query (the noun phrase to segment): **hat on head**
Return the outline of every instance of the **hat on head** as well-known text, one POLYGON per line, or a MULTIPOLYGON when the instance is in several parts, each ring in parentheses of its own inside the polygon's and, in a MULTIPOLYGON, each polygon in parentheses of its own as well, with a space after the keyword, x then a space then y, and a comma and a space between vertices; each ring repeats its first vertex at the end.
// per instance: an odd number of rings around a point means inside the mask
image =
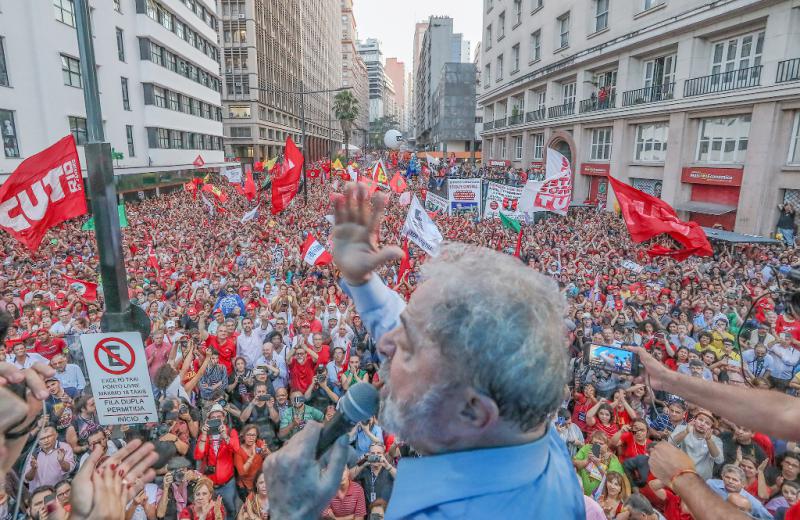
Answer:
POLYGON ((176 325, 174 320, 168 320, 165 325, 167 329, 168 328, 174 328, 176 325))
POLYGON ((225 411, 223 407, 218 403, 215 403, 211 408, 209 411, 209 415, 212 413, 216 412, 220 412, 224 413, 225 411))
POLYGON ((591 314, 587 312, 582 314, 581 319, 592 319, 592 318, 591 314))
POLYGON ((190 316, 196 316, 198 313, 197 309, 193 307, 191 307, 187 310, 187 314, 190 316))
POLYGON ((713 414, 713 413, 706 409, 700 408, 695 412, 695 417, 696 417, 700 415, 704 415, 709 418, 712 422, 714 424, 716 424, 716 419, 713 414))

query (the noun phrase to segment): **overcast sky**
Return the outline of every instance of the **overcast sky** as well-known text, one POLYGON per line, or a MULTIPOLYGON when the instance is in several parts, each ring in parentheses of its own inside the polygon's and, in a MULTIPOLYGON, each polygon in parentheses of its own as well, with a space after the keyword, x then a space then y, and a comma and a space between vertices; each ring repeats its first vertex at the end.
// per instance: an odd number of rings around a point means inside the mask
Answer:
POLYGON ((465 39, 470 40, 470 60, 474 55, 475 44, 481 39, 482 9, 482 0, 354 0, 354 9, 359 39, 376 38, 381 41, 384 58, 397 57, 406 63, 406 72, 410 71, 412 60, 413 39, 415 22, 427 20, 429 16, 449 16, 454 19, 454 32, 463 34, 465 39))

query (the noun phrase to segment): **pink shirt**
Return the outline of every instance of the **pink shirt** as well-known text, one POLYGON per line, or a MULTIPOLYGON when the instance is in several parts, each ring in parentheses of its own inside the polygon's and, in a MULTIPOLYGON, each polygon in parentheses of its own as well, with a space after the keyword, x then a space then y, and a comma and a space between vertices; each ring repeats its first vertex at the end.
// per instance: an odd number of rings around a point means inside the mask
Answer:
POLYGON ((145 348, 146 357, 149 361, 148 365, 148 369, 151 379, 154 379, 158 369, 165 365, 169 357, 171 346, 167 341, 162 341, 161 345, 159 346, 154 343, 152 343, 145 348))
POLYGON ((586 512, 586 520, 608 520, 602 508, 595 500, 590 497, 584 495, 585 508, 586 512))

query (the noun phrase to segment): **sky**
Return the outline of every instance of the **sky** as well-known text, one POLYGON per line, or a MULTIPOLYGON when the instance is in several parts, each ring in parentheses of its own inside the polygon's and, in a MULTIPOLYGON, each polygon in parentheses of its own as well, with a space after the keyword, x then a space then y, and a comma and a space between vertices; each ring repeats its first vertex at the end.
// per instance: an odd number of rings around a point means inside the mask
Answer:
POLYGON ((407 72, 411 70, 414 29, 416 21, 427 21, 429 16, 450 16, 454 21, 454 32, 463 34, 465 39, 470 41, 470 59, 474 56, 475 45, 481 39, 482 11, 482 0, 354 0, 354 9, 359 39, 376 38, 381 41, 384 58, 396 57, 405 62, 407 72))

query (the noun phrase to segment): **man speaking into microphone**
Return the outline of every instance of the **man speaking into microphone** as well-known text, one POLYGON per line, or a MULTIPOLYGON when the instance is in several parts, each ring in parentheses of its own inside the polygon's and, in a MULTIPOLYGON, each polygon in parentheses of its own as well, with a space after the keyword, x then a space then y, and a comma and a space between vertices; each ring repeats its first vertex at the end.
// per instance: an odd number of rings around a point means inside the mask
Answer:
MULTIPOLYGON (((414 518, 535 518, 585 519, 583 497, 566 448, 549 422, 562 400, 567 374, 567 354, 564 345, 564 301, 553 280, 532 271, 513 257, 482 248, 453 244, 445 245, 437 257, 428 259, 423 268, 424 281, 413 294, 407 307, 397 293, 388 289, 374 272, 387 262, 399 260, 403 254, 399 247, 378 248, 378 236, 384 213, 385 197, 378 192, 370 198, 361 184, 347 187, 344 197, 336 202, 333 255, 343 279, 339 283, 351 296, 381 355, 381 425, 424 456, 401 460, 385 519, 414 518)), ((345 461, 345 445, 336 442, 325 469, 314 456, 320 434, 320 426, 307 427, 263 464, 270 496, 270 513, 280 519, 316 518, 339 486, 345 461)))

